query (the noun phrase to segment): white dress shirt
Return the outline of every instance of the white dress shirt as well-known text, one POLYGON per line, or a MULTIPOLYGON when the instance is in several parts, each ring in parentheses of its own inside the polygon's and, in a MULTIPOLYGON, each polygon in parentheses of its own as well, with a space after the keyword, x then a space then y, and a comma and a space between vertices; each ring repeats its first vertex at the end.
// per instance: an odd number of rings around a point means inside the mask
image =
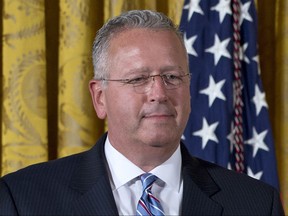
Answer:
MULTIPOLYGON (((110 174, 109 178, 119 215, 136 215, 136 210, 138 202, 142 194, 142 184, 139 176, 145 172, 130 161, 113 147, 110 142, 108 136, 105 143, 105 153, 110 174)), ((153 195, 159 199, 164 211, 165 215, 181 215, 181 206, 183 194, 183 180, 181 174, 181 162, 182 164, 180 146, 177 149, 169 159, 149 172, 160 178, 153 183, 152 190, 153 195)))

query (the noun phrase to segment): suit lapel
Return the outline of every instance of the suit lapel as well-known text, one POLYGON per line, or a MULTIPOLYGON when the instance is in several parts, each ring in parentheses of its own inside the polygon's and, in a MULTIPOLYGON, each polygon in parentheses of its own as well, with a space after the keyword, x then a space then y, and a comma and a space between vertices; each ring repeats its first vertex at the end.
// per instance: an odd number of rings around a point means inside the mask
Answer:
POLYGON ((93 148, 83 154, 79 166, 76 170, 70 186, 77 192, 79 193, 79 198, 75 200, 73 206, 75 215, 118 215, 117 207, 116 206, 111 188, 109 179, 106 168, 104 152, 104 145, 107 135, 106 133, 104 136, 102 136, 93 148))
POLYGON ((196 159, 190 156, 186 148, 181 143, 182 162, 183 184, 184 182, 183 192, 182 211, 182 215, 221 215, 223 209, 221 205, 220 205, 212 199, 212 195, 216 194, 220 189, 216 183, 212 179, 207 171, 206 167, 201 166, 200 162, 196 159))
MULTIPOLYGON (((101 137, 94 147, 81 155, 81 161, 72 178, 70 186, 75 192, 79 194, 78 198, 74 201, 73 206, 75 215, 118 215, 118 212, 110 185, 108 174, 106 168, 106 159, 104 153, 104 145, 107 135, 107 134, 101 137)), ((221 215, 222 207, 210 198, 215 194, 219 191, 219 188, 210 176, 205 167, 201 166, 198 160, 190 156, 186 148, 181 143, 182 161, 182 169, 184 185, 183 192, 182 215, 221 215)))

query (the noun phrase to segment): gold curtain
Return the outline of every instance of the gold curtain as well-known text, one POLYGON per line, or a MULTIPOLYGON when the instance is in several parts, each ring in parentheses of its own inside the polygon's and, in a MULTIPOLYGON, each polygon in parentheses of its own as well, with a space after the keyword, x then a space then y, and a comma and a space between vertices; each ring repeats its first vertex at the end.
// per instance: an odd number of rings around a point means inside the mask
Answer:
MULTIPOLYGON (((109 18, 117 15, 124 11, 134 9, 151 9, 163 12, 172 18, 176 23, 180 22, 181 13, 184 0, 2 0, 0 3, 2 19, 0 30, 2 35, 0 61, 1 74, 0 78, 1 86, 0 94, 1 100, 0 153, 1 175, 9 173, 34 163, 58 158, 88 149, 105 130, 105 123, 97 118, 92 106, 88 90, 88 82, 93 76, 91 61, 91 48, 93 39, 97 30, 109 18)), ((274 133, 282 198, 286 212, 288 212, 288 99, 288 37, 288 2, 284 0, 257 0, 259 36, 259 45, 261 72, 270 112, 271 121, 274 133)))
POLYGON ((46 81, 46 63, 45 54, 46 50, 45 43, 45 24, 44 1, 23 1, 22 3, 13 1, 4 1, 2 7, 2 60, 1 77, 2 87, 1 91, 2 95, 2 108, 1 106, 2 116, 1 138, 2 144, 2 173, 4 174, 36 162, 47 160, 47 112, 46 81))
POLYGON ((258 18, 258 27, 259 49, 261 72, 264 88, 266 92, 266 98, 269 105, 270 117, 274 136, 276 155, 278 166, 278 171, 280 183, 281 194, 285 211, 288 214, 288 60, 288 2, 285 0, 277 0, 273 1, 269 0, 257 0, 258 18))

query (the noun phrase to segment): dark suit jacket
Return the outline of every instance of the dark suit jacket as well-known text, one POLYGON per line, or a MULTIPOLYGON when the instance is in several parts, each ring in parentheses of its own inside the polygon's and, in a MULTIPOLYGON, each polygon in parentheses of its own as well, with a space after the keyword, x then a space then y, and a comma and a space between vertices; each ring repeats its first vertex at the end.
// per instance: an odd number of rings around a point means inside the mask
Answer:
MULTIPOLYGON (((104 135, 91 150, 75 155, 49 162, 31 166, 14 173, 7 175, 0 180, 0 215, 117 215, 118 213, 111 189, 107 172, 104 151, 104 144, 107 135, 104 135)), ((186 148, 181 143, 182 161, 182 172, 184 184, 183 192, 182 215, 284 215, 277 191, 271 187, 259 181, 253 179, 243 174, 238 174, 215 165, 190 156, 186 148)))

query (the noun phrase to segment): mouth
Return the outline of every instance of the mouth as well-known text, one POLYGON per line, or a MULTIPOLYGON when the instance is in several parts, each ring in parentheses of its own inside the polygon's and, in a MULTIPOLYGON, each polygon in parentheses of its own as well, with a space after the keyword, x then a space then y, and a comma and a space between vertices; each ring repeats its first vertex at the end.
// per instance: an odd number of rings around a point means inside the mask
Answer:
POLYGON ((142 113, 142 117, 143 119, 156 120, 160 121, 163 120, 168 120, 176 117, 176 111, 165 106, 159 106, 157 107, 150 107, 143 112, 142 113))
POLYGON ((153 118, 158 119, 162 119, 171 118, 175 116, 171 114, 148 114, 150 115, 145 115, 144 118, 149 119, 155 119, 153 118))
POLYGON ((164 113, 160 112, 162 113, 155 112, 157 113, 151 112, 153 113, 147 113, 147 114, 143 116, 143 119, 151 121, 154 121, 159 123, 160 122, 166 122, 172 119, 174 119, 175 115, 171 113, 167 113, 167 112, 164 113))

